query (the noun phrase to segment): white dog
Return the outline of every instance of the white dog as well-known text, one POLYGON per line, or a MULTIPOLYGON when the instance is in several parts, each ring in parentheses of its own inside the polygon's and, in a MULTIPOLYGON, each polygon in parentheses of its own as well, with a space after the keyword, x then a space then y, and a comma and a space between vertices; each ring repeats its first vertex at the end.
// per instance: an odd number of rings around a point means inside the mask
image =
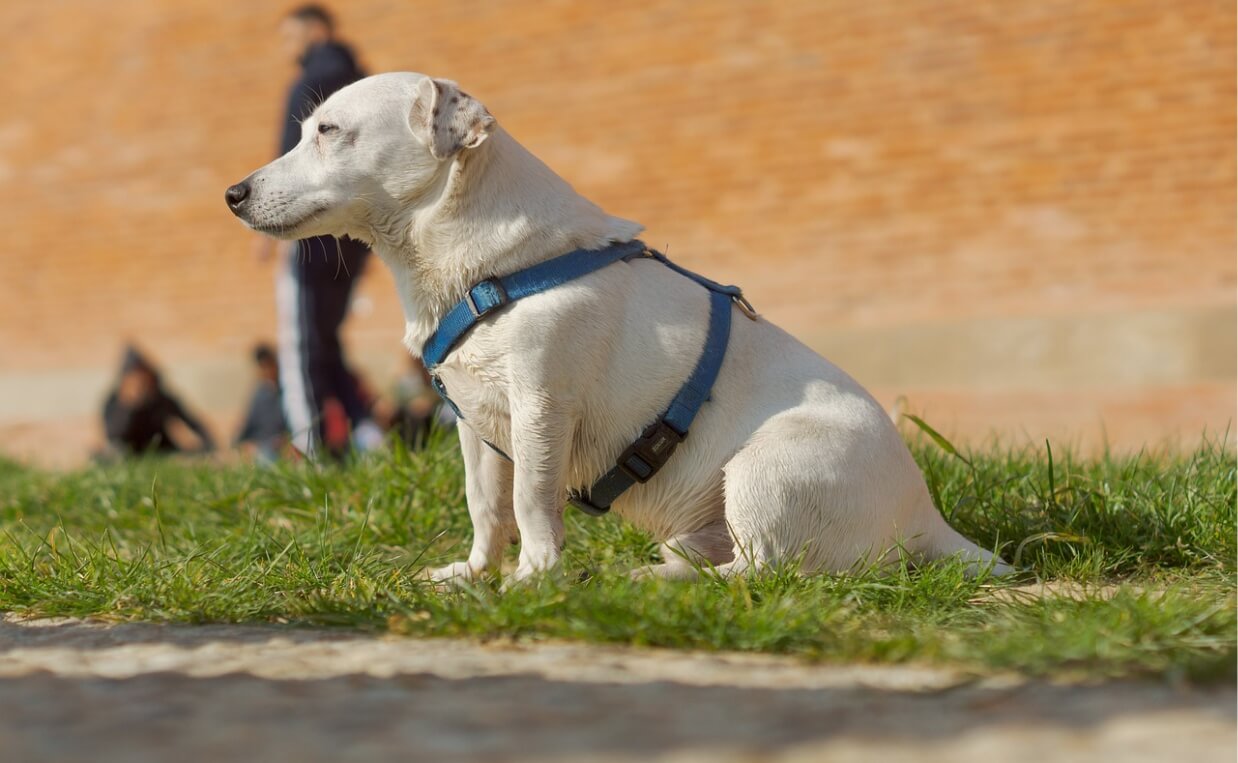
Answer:
MULTIPOLYGON (((692 578, 706 562, 728 575, 779 563, 798 563, 802 572, 845 572, 866 564, 886 564, 906 552, 914 562, 958 556, 975 572, 1006 573, 1010 568, 951 529, 933 506, 921 473, 884 410, 845 373, 765 319, 747 320, 736 312, 721 372, 688 437, 653 479, 630 489, 614 505, 615 512, 662 541, 664 562, 639 573, 692 578)), ((251 229, 285 239, 344 234, 370 243, 394 274, 406 319, 405 344, 417 356, 445 313, 482 279, 506 275, 574 250, 632 241, 643 226, 605 214, 509 136, 480 103, 451 82, 410 72, 367 77, 335 93, 304 122, 299 146, 227 190, 228 205, 251 229)), ((498 310, 475 327, 436 370, 465 419, 459 434, 466 465, 466 496, 475 534, 469 559, 433 571, 435 580, 470 579, 497 567, 507 543, 521 541, 517 581, 551 569, 560 560, 566 494, 591 485, 664 409, 693 369, 708 330, 709 291, 652 259, 620 262, 498 310), (490 450, 486 441, 510 455, 512 463, 490 450)))

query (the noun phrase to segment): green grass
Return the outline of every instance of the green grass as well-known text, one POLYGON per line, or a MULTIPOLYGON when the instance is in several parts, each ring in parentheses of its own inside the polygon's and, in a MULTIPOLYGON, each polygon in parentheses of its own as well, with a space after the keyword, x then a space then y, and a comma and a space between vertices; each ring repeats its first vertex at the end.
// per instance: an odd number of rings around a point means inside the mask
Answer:
POLYGON ((318 470, 292 464, 266 469, 150 460, 55 475, 0 461, 0 609, 38 616, 69 615, 184 622, 262 622, 347 626, 425 636, 576 640, 797 654, 811 660, 950 663, 978 671, 1005 669, 1029 674, 1162 675, 1192 680, 1232 680, 1235 668, 1236 463, 1224 437, 1183 455, 1166 452, 1082 459, 1042 447, 958 453, 949 443, 919 436, 912 445, 938 504, 958 529, 1027 570, 1019 581, 967 581, 956 564, 886 575, 803 578, 786 570, 747 580, 692 583, 630 582, 625 571, 655 557, 651 539, 614 518, 592 519, 570 511, 563 574, 501 594, 493 582, 445 593, 418 579, 422 568, 463 558, 470 537, 457 447, 448 438, 415 455, 398 450, 384 457, 318 470), (1011 588, 1039 580, 1069 582, 1082 594, 1042 597, 1011 588))

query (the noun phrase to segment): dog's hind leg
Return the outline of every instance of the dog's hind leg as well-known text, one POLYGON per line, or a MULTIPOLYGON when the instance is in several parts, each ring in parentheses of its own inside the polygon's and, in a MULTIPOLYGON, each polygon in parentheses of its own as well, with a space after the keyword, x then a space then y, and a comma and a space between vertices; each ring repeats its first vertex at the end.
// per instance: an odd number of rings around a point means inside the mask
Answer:
POLYGON ((889 443, 873 440, 883 435, 842 419, 850 427, 838 426, 830 416, 795 410, 775 416, 765 423, 725 465, 725 517, 734 539, 734 561, 718 570, 723 575, 747 574, 769 566, 793 568, 804 574, 846 573, 860 564, 885 562, 883 550, 892 543, 897 520, 893 506, 901 480, 888 469, 890 445, 903 446, 891 428, 889 443))
POLYGON ((733 542, 724 520, 720 519, 697 530, 672 537, 660 546, 663 563, 638 568, 632 572, 633 579, 658 578, 680 580, 692 580, 697 578, 702 568, 729 563, 733 558, 733 542))

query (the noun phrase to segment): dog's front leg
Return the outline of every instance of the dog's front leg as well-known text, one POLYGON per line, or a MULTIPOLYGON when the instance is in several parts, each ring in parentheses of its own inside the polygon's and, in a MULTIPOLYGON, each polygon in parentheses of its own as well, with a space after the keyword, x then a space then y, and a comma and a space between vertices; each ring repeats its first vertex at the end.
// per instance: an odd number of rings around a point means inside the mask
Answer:
POLYGON ((518 582, 551 569, 559 563, 564 535, 563 520, 567 460, 570 446, 571 423, 569 417, 543 401, 513 409, 512 424, 513 457, 516 464, 514 482, 514 514, 520 535, 521 547, 518 566, 513 579, 518 582))
POLYGON ((489 569, 497 569, 505 546, 515 538, 516 530, 512 504, 513 471, 511 462, 502 458, 464 423, 458 429, 466 475, 466 498, 474 532, 472 548, 467 560, 430 571, 431 579, 441 582, 473 580, 489 569))

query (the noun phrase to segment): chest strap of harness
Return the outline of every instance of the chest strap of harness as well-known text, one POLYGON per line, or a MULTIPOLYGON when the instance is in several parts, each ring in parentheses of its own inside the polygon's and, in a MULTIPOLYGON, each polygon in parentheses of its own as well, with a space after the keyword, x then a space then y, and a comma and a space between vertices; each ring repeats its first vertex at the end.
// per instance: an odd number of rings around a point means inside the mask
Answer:
MULTIPOLYGON (((452 402, 435 369, 474 325, 496 310, 519 299, 548 290, 622 260, 649 256, 711 291, 709 326, 701 356, 689 377, 660 417, 645 429, 637 440, 625 449, 612 467, 585 492, 571 490, 569 503, 588 514, 599 517, 609 511, 611 504, 634 484, 647 482, 660 470, 687 435, 692 421, 709 396, 722 364, 729 339, 732 302, 753 321, 758 316, 737 286, 725 286, 676 265, 638 241, 613 244, 601 250, 578 250, 504 277, 483 280, 469 289, 464 298, 449 311, 423 347, 423 361, 431 374, 434 388, 462 421, 459 408, 452 402)), ((494 445, 486 443, 503 457, 512 460, 494 445)))

